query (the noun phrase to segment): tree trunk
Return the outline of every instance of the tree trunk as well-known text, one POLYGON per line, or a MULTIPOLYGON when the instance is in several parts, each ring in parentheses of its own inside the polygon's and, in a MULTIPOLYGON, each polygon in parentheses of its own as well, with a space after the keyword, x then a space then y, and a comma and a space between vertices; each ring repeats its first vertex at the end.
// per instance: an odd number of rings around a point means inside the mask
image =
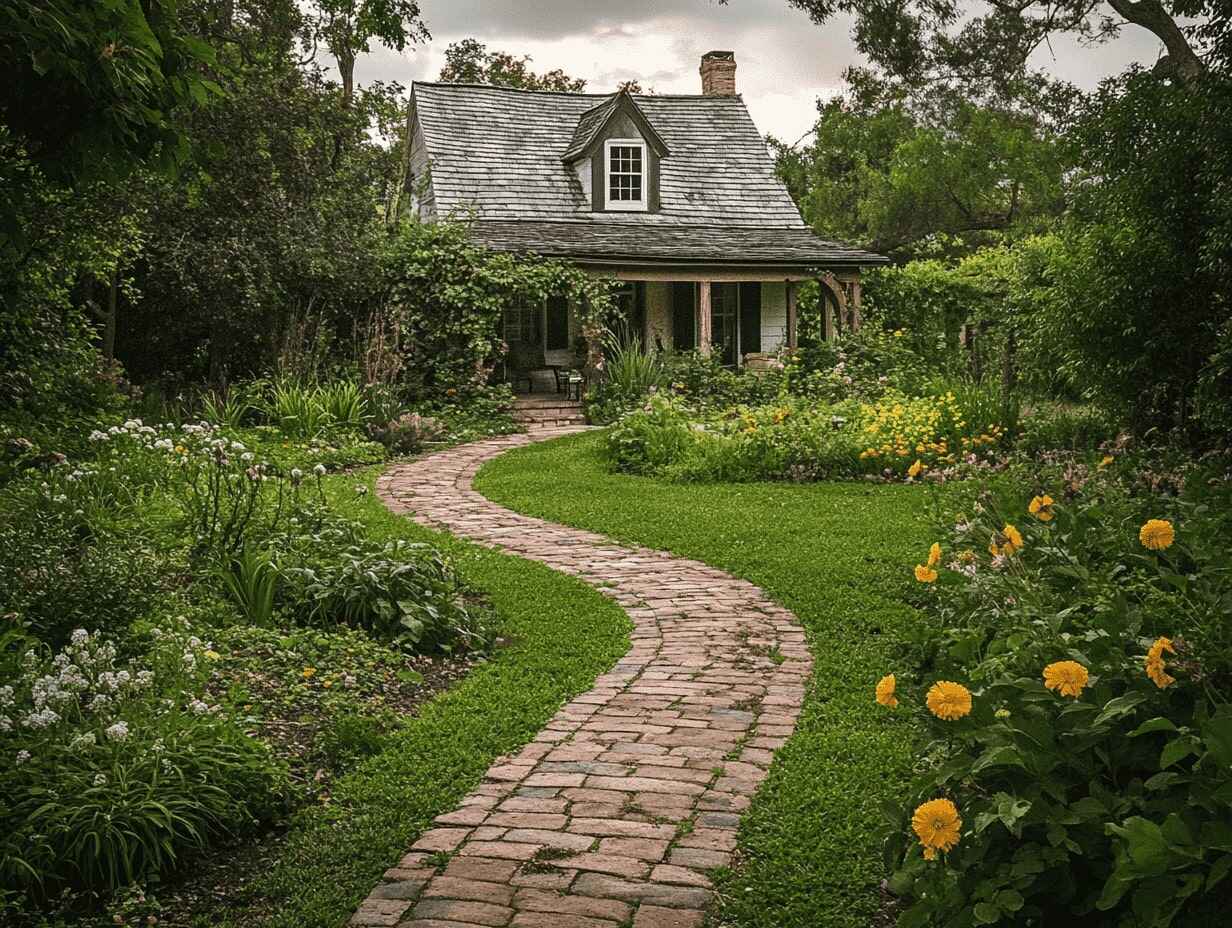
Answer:
POLYGON ((1128 22, 1141 26, 1156 35, 1167 49, 1167 55, 1156 65, 1156 69, 1173 73, 1186 85, 1192 86, 1205 70, 1203 63, 1191 46, 1175 20, 1170 16, 1159 0, 1108 0, 1113 9, 1128 22))
POLYGON ((109 363, 115 360, 115 345, 117 321, 119 270, 117 269, 112 275, 109 287, 106 312, 103 318, 102 353, 109 363))

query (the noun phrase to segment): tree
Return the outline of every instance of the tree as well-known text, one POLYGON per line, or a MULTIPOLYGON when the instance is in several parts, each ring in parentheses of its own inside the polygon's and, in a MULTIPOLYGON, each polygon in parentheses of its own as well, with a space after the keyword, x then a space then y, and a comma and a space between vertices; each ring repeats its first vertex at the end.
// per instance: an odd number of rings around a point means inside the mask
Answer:
POLYGON ((854 17, 855 46, 877 69, 915 91, 946 86, 964 88, 980 98, 991 96, 1009 100, 1021 95, 1024 80, 1030 81, 1028 56, 1055 35, 1068 34, 1089 45, 1115 40, 1127 24, 1147 29, 1161 41, 1167 52, 1154 67, 1158 75, 1175 77, 1191 89, 1205 68, 1202 43, 1210 43, 1202 28, 1203 22, 1227 16, 1222 0, 1015 0, 976 0, 968 5, 950 0, 902 0, 890 4, 880 0, 787 0, 822 25, 839 14, 854 17))
POLYGON ((538 75, 529 68, 532 59, 528 56, 518 58, 503 51, 487 51, 487 46, 471 37, 449 45, 446 51, 446 63, 439 75, 441 82, 483 84, 532 90, 547 90, 580 93, 586 86, 586 80, 569 77, 559 68, 538 75))
POLYGON ((309 16, 312 22, 312 40, 323 42, 335 59, 341 78, 344 104, 349 106, 354 98, 354 68, 358 56, 369 51, 372 40, 400 52, 408 46, 431 37, 421 17, 417 0, 311 0, 309 16))
POLYGON ((855 92, 820 104, 813 143, 802 147, 772 141, 780 172, 810 225, 823 237, 858 242, 890 254, 907 257, 941 237, 958 237, 952 244, 960 253, 1003 233, 1032 231, 1064 207, 1062 180, 1067 161, 1053 129, 1027 114, 1006 108, 982 107, 957 99, 941 112, 934 101, 932 114, 915 112, 902 97, 888 101, 855 92))
POLYGON ((105 4, 86 0, 45 0, 39 3, 0 3, 0 55, 6 63, 6 78, 0 82, 0 119, 22 144, 27 156, 52 183, 70 184, 124 174, 138 165, 171 170, 187 155, 186 141, 176 118, 182 108, 202 104, 222 92, 203 70, 215 63, 212 47, 185 29, 174 0, 114 0, 105 4))

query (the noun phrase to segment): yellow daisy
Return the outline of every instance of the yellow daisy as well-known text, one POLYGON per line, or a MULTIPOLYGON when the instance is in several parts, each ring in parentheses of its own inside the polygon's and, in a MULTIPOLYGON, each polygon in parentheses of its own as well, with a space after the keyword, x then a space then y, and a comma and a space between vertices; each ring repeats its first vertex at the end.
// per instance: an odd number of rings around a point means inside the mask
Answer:
POLYGON ((923 846, 926 859, 935 859, 937 852, 947 852, 959 843, 962 822, 957 809, 953 802, 947 799, 935 799, 919 805, 912 816, 912 828, 923 846))
POLYGON ((1054 517, 1053 509, 1054 501, 1051 496, 1046 494, 1033 497, 1029 505, 1028 510, 1030 514, 1035 516, 1039 520, 1045 522, 1052 520, 1054 517))
POLYGON ((1166 549, 1173 544, 1175 536, 1174 528, 1168 520, 1150 519, 1140 527, 1139 537, 1141 544, 1148 549, 1157 551, 1166 549))
POLYGON ((896 684, 896 679, 894 674, 890 674, 881 678, 878 682, 875 688, 875 697, 878 704, 891 708, 894 708, 899 704, 895 694, 896 684))
POLYGON ((972 709, 972 699, 970 691, 964 686, 958 683, 947 681, 937 681, 929 690, 926 696, 927 707, 936 717, 948 721, 955 721, 969 714, 972 709))
POLYGON ((1089 679, 1089 673, 1083 665, 1075 661, 1069 660, 1048 664, 1043 671, 1043 677, 1046 688, 1059 691, 1060 695, 1075 698, 1080 696, 1089 679))
POLYGON ((1160 637, 1153 644, 1148 652, 1145 663, 1146 675, 1161 689, 1175 682, 1175 678, 1166 672, 1166 666, 1163 656, 1165 652, 1175 654, 1175 649, 1171 639, 1164 637, 1160 637))

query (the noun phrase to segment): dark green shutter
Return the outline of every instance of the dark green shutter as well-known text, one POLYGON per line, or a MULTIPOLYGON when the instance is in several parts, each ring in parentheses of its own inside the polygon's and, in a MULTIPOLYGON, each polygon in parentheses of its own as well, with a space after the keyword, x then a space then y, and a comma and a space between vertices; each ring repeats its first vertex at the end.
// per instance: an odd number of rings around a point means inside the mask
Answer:
POLYGON ((673 345, 676 351, 687 351, 696 347, 695 324, 695 288, 693 283, 685 282, 673 282, 672 287, 673 336, 673 345))
POLYGON ((757 282, 745 282, 740 284, 740 303, 741 352, 745 354, 761 352, 761 284, 757 282))
POLYGON ((546 312, 546 350, 563 350, 569 348, 568 324, 568 302, 564 296, 552 296, 547 299, 546 312))

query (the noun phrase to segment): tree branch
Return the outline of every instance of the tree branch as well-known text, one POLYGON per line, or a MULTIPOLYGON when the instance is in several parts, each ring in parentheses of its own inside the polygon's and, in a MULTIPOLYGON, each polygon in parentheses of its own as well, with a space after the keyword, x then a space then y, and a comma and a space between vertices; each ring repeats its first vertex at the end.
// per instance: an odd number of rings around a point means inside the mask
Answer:
POLYGON ((1127 21, 1145 28, 1159 38, 1167 50, 1167 54, 1157 65, 1157 69, 1171 72, 1187 85, 1192 85, 1205 70, 1203 63, 1194 51, 1174 19, 1168 14, 1159 0, 1107 0, 1113 9, 1127 21))

